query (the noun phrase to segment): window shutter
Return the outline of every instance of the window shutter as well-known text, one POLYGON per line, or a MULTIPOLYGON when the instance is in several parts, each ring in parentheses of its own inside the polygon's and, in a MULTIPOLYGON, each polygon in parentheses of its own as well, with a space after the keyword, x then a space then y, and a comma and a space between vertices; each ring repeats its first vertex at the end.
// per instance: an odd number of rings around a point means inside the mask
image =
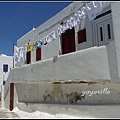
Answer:
POLYGON ((83 42, 86 42, 86 29, 84 29, 79 31, 78 32, 78 42, 79 44, 83 42))
POLYGON ((4 73, 8 72, 8 66, 9 65, 5 64, 3 66, 3 72, 6 72, 4 73))

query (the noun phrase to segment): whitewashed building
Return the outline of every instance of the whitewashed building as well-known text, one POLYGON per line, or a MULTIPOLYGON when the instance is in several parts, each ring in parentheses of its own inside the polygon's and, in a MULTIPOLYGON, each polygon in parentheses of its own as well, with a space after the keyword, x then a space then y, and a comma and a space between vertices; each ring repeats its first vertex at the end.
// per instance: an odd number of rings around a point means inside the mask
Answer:
MULTIPOLYGON (((0 56, 0 86, 3 85, 3 81, 6 81, 11 69, 13 68, 13 56, 9 56, 2 54, 0 56)), ((0 90, 1 92, 1 88, 0 90)))
MULTIPOLYGON (((120 84, 120 31, 120 16, 119 12, 120 8, 120 2, 106 2, 102 1, 104 7, 101 8, 97 7, 94 9, 89 6, 91 2, 74 2, 65 8, 57 14, 48 20, 38 27, 32 30, 17 40, 17 46, 22 48, 23 47, 30 42, 35 44, 38 41, 45 38, 51 34, 51 32, 55 31, 55 35, 54 40, 43 45, 38 49, 30 50, 32 51, 27 52, 25 61, 23 58, 16 64, 16 68, 11 70, 8 80, 4 87, 4 95, 5 107, 12 109, 16 106, 23 110, 33 111, 42 108, 40 105, 43 103, 54 103, 59 104, 63 103, 67 104, 71 104, 75 103, 79 105, 82 104, 119 104, 120 102, 119 98, 120 84), (62 30, 61 35, 58 28, 62 27, 67 22, 74 16, 76 12, 81 11, 85 6, 86 10, 86 16, 82 19, 80 23, 67 30, 62 30), (91 97, 88 93, 83 97, 81 91, 87 91, 89 90, 96 91, 103 90, 105 95, 96 94, 91 97), (33 107, 34 103, 38 104, 33 107)), ((49 108, 49 104, 48 106, 44 104, 47 109, 49 108)), ((99 0, 96 4, 100 4, 99 0)))
POLYGON ((17 41, 17 46, 20 47, 24 47, 29 41, 30 39, 30 42, 35 44, 38 41, 47 37, 50 33, 54 31, 56 39, 54 41, 47 43, 49 44, 43 45, 39 48, 41 49, 35 49, 29 52, 27 56, 27 62, 23 61, 23 63, 18 63, 19 65, 20 66, 30 62, 30 63, 34 63, 39 60, 43 60, 48 59, 53 57, 53 56, 66 54, 77 51, 89 48, 96 46, 106 45, 113 40, 114 40, 113 27, 112 17, 111 8, 110 4, 108 4, 100 10, 97 11, 96 16, 93 20, 90 20, 87 13, 85 19, 82 18, 81 22, 76 25, 70 28, 73 28, 71 29, 66 29, 60 36, 57 32, 58 28, 63 27, 65 23, 73 17, 76 16, 74 15, 89 3, 90 2, 73 2, 73 3, 48 20, 38 27, 36 28, 34 28, 19 39, 17 41))

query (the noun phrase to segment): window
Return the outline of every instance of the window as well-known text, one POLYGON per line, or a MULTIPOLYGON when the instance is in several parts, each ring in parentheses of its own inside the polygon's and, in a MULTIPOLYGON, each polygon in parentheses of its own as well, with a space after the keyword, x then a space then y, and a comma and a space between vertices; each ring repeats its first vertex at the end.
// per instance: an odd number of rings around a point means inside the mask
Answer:
POLYGON ((78 32, 78 42, 79 44, 83 42, 86 42, 86 29, 84 29, 79 31, 78 32))
POLYGON ((108 43, 109 43, 109 41, 114 39, 113 30, 112 19, 111 10, 108 10, 108 11, 102 14, 101 14, 95 18, 94 23, 94 28, 93 26, 94 29, 93 34, 94 32, 93 36, 95 41, 94 41, 96 45, 101 46, 99 45, 104 45, 108 43))
POLYGON ((108 20, 98 23, 96 27, 97 27, 97 33, 98 45, 103 45, 107 43, 111 40, 113 39, 113 34, 112 21, 113 20, 109 19, 108 20))
POLYGON ((102 42, 103 40, 103 31, 101 26, 100 28, 100 36, 102 42))
POLYGON ((108 31, 107 29, 108 33, 108 39, 111 39, 111 31, 110 24, 107 25, 108 31))
POLYGON ((3 72, 6 72, 4 73, 8 72, 8 64, 3 64, 3 72))

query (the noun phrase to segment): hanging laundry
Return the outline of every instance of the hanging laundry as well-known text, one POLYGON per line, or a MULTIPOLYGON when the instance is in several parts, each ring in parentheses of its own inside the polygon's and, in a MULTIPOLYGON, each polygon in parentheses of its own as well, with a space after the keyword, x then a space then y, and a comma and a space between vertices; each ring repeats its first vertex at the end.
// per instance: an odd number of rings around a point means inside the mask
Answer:
POLYGON ((110 3, 109 1, 103 2, 102 0, 101 3, 103 8, 107 7, 110 3))
POLYGON ((63 28, 63 25, 60 25, 59 29, 60 27, 60 32, 63 33, 65 32, 63 28))
POLYGON ((24 56, 24 60, 26 60, 27 48, 27 47, 26 45, 23 49, 24 56))
POLYGON ((24 52, 27 52, 27 48, 28 49, 26 45, 24 48, 24 52))
POLYGON ((48 36, 47 34, 46 39, 47 43, 51 42, 52 41, 49 34, 48 36))
POLYGON ((31 45, 31 51, 34 51, 35 47, 35 44, 33 42, 31 45))
POLYGON ((78 12, 76 13, 78 17, 77 19, 79 19, 77 20, 81 22, 82 20, 82 11, 78 10, 80 11, 76 11, 78 12))
MULTIPOLYGON (((107 7, 110 3, 111 2, 106 2, 98 1, 100 2, 96 1, 93 1, 89 3, 84 7, 84 6, 71 17, 69 17, 71 18, 65 21, 67 22, 63 24, 58 27, 56 32, 54 32, 56 31, 53 31, 48 35, 42 39, 38 41, 34 44, 35 43, 31 44, 30 41, 31 40, 29 40, 27 48, 27 52, 32 51, 35 49, 39 49, 38 48, 42 46, 40 45, 45 45, 50 42, 56 39, 56 33, 59 35, 59 36, 63 33, 68 29, 71 29, 79 24, 81 24, 82 28, 84 27, 84 26, 86 15, 88 15, 89 21, 93 20, 96 16, 96 14, 101 12, 103 9, 103 8, 107 7)), ((25 49, 24 52, 25 54, 25 49)))
POLYGON ((81 12, 81 16, 82 20, 86 18, 86 14, 85 11, 86 7, 82 7, 81 12))
POLYGON ((39 47, 38 43, 39 45, 39 42, 37 40, 35 44, 35 49, 38 49, 39 47))
POLYGON ((43 40, 41 39, 37 42, 39 42, 39 47, 41 47, 41 45, 44 45, 43 40))
POLYGON ((57 33, 60 37, 61 33, 60 28, 58 26, 57 33))
POLYGON ((56 39, 55 31, 52 31, 49 36, 51 40, 52 41, 56 39))
POLYGON ((19 51, 18 62, 20 62, 24 60, 24 48, 23 47, 19 47, 19 51))
POLYGON ((89 21, 94 20, 95 16, 96 18, 96 13, 94 11, 94 7, 92 2, 91 2, 87 4, 84 10, 84 11, 88 16, 89 17, 89 21))
POLYGON ((28 51, 26 52, 30 52, 31 50, 31 44, 28 44, 28 51))
POLYGON ((68 29, 70 28, 70 24, 69 20, 65 20, 67 21, 63 24, 63 28, 64 32, 68 29))
POLYGON ((47 40, 45 36, 42 40, 43 41, 43 45, 46 45, 47 44, 47 40))
POLYGON ((69 19, 70 24, 70 28, 71 30, 73 26, 74 28, 74 21, 73 17, 70 17, 70 21, 69 19))
POLYGON ((15 63, 20 62, 24 60, 24 47, 20 47, 14 46, 14 61, 17 62, 15 63))
POLYGON ((28 52, 31 51, 33 51, 35 47, 35 44, 33 42, 32 44, 28 44, 28 52))
POLYGON ((67 29, 65 22, 62 26, 63 30, 63 34, 67 29))
POLYGON ((95 14, 100 13, 103 9, 103 7, 102 2, 98 1, 100 2, 96 1, 95 2, 93 1, 92 3, 94 8, 94 12, 95 14))
POLYGON ((74 26, 76 26, 81 23, 79 22, 81 21, 79 15, 76 13, 75 12, 74 19, 74 26))
POLYGON ((67 20, 65 24, 66 24, 66 29, 69 29, 70 27, 69 20, 67 20))
POLYGON ((17 62, 18 62, 19 54, 19 48, 16 46, 14 46, 14 61, 17 62))
POLYGON ((36 49, 40 48, 43 43, 43 42, 44 41, 40 40, 36 42, 35 45, 35 49, 36 49))

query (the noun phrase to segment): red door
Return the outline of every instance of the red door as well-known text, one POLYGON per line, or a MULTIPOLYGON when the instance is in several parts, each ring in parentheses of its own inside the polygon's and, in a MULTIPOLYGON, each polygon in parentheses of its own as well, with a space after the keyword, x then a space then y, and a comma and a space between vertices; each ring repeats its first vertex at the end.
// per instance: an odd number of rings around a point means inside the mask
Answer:
POLYGON ((69 40, 70 52, 74 52, 75 50, 75 38, 74 34, 72 34, 69 36, 69 40))
POLYGON ((64 37, 63 36, 62 43, 62 54, 65 54, 70 52, 69 40, 69 36, 67 37, 68 36, 64 37))
POLYGON ((10 83, 10 111, 12 111, 14 107, 14 83, 10 83))
POLYGON ((78 42, 79 44, 83 42, 86 42, 86 29, 84 29, 79 31, 78 32, 78 42))
POLYGON ((36 50, 36 61, 41 60, 41 47, 37 49, 36 50))
POLYGON ((27 53, 27 59, 26 57, 27 61, 27 63, 28 65, 31 61, 31 51, 30 51, 28 52, 27 53))
POLYGON ((75 50, 75 35, 74 28, 66 30, 66 32, 64 33, 62 33, 62 48, 61 46, 62 50, 62 54, 66 54, 72 52, 76 51, 75 50))

